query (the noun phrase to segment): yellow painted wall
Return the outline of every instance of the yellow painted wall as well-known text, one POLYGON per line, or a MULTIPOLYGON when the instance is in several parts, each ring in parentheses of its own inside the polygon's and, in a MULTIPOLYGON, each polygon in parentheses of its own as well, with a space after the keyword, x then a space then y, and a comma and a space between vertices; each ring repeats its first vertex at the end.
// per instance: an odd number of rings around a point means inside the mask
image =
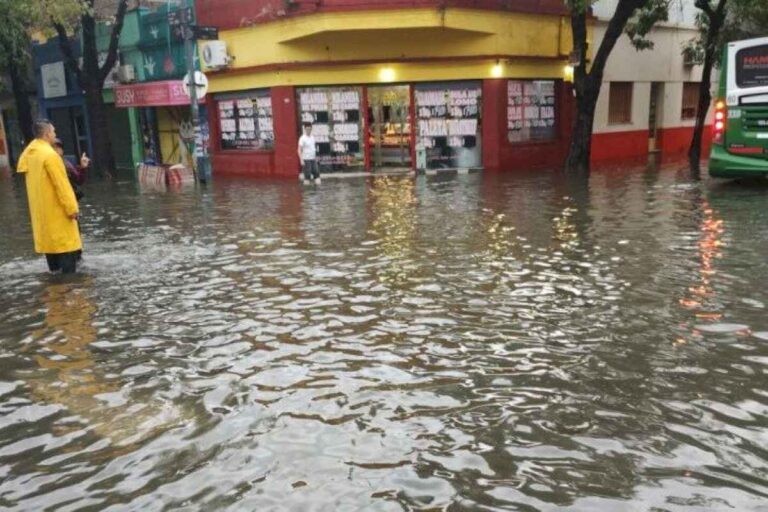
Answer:
POLYGON ((259 72, 236 75, 215 75, 211 78, 209 91, 213 93, 283 85, 305 86, 311 85, 362 84, 389 82, 412 82, 496 78, 564 78, 566 61, 514 61, 501 63, 500 75, 495 70, 496 60, 419 63, 381 64, 333 66, 282 71, 259 72), (384 69, 392 70, 393 79, 382 80, 384 69))
POLYGON ((503 64, 502 77, 562 78, 564 67, 571 49, 570 23, 560 16, 527 14, 467 9, 405 9, 400 10, 325 13, 296 17, 256 26, 221 32, 220 37, 227 42, 229 54, 235 59, 230 70, 282 64, 291 66, 291 71, 257 71, 235 76, 230 73, 211 74, 211 92, 283 85, 312 85, 379 82, 381 70, 388 60, 440 58, 440 62, 392 64, 398 82, 498 77, 498 70, 492 71, 495 61, 489 61, 488 56, 518 56, 503 64), (336 65, 335 61, 377 61, 369 65, 336 65), (330 66, 314 66, 301 69, 301 63, 314 63, 328 61, 330 66), (451 57, 462 58, 450 62, 451 57))
POLYGON ((162 158, 162 163, 171 165, 181 163, 181 154, 179 140, 178 136, 179 132, 179 121, 189 117, 188 113, 184 112, 178 107, 161 107, 157 109, 157 115, 158 135, 160 143, 160 150, 162 158))

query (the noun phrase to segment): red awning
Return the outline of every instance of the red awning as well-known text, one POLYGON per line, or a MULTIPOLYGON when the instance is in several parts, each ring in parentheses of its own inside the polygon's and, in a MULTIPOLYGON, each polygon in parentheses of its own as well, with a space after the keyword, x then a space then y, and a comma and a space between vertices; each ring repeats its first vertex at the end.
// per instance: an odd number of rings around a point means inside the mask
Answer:
POLYGON ((171 81, 162 81, 123 85, 116 85, 114 89, 115 97, 115 106, 119 108, 142 107, 176 106, 187 105, 190 103, 190 99, 184 92, 182 80, 173 80, 171 81))

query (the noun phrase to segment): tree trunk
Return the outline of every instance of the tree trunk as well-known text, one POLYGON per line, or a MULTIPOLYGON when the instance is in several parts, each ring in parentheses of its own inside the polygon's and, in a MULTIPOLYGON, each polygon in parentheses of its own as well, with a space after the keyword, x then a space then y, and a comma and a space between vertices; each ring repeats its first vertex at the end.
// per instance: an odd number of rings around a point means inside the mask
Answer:
POLYGON ((26 145, 34 139, 34 131, 33 129, 34 121, 32 117, 32 110, 29 101, 27 77, 24 72, 24 68, 23 63, 20 67, 14 59, 8 59, 8 71, 10 76, 14 97, 19 125, 23 138, 23 144, 26 145))
POLYGON ((566 163, 566 170, 574 174, 588 176, 590 168, 592 133, 596 108, 608 59, 619 38, 623 33, 628 22, 637 9, 643 6, 647 0, 619 0, 614 13, 607 25, 604 37, 595 54, 591 67, 587 69, 588 42, 587 11, 577 2, 571 2, 571 20, 573 47, 580 60, 574 70, 574 87, 576 94, 577 111, 569 153, 566 163))
POLYGON ((98 84, 90 84, 84 90, 92 144, 94 154, 92 156, 94 168, 101 174, 107 177, 111 177, 115 167, 115 163, 110 135, 109 124, 106 110, 106 106, 103 100, 102 89, 98 84))
POLYGON ((592 153, 592 131, 595 121, 595 112, 608 58, 631 18, 637 10, 646 4, 648 0, 619 0, 616 6, 616 10, 608 23, 602 41, 597 49, 591 68, 587 69, 587 56, 589 52, 587 41, 587 12, 581 2, 571 1, 571 26, 573 37, 573 49, 580 58, 579 63, 574 70, 574 88, 576 92, 576 117, 573 128, 573 135, 566 165, 566 170, 576 175, 589 176, 589 161, 592 153))
POLYGON ((699 97, 697 109, 696 121, 691 144, 688 155, 691 175, 692 178, 696 179, 700 178, 700 172, 703 138, 706 121, 710 105, 712 100, 710 91, 711 85, 711 75, 714 57, 707 49, 703 71, 703 76, 699 86, 699 97))
POLYGON ((599 85, 595 86, 591 77, 585 77, 585 83, 579 88, 583 91, 576 94, 577 111, 573 126, 572 137, 566 164, 566 168, 574 174, 589 175, 591 155, 591 142, 596 106, 599 94, 599 85))
POLYGON ((709 18, 709 24, 705 44, 705 53, 701 80, 699 86, 699 98, 697 107, 696 122, 688 155, 691 178, 696 179, 700 178, 701 157, 705 125, 712 99, 711 94, 711 77, 715 62, 718 45, 719 34, 725 19, 724 10, 727 0, 720 0, 716 9, 705 13, 709 18))
MULTIPOLYGON (((76 75, 78 82, 84 91, 91 142, 93 147, 92 161, 95 168, 103 175, 111 177, 115 167, 106 108, 103 99, 103 83, 117 61, 119 41, 128 4, 127 0, 120 0, 111 33, 109 47, 104 64, 100 67, 96 36, 96 20, 90 10, 80 18, 80 26, 82 41, 82 69, 76 59, 65 27, 58 23, 54 24, 67 67, 76 75)), ((85 0, 86 5, 93 9, 95 0, 85 0)))

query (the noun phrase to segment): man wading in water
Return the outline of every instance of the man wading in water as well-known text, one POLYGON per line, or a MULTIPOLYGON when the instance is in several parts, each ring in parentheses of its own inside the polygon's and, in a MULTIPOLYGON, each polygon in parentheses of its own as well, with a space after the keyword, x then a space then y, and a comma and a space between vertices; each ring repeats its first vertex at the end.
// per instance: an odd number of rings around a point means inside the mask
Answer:
POLYGON ((65 274, 76 273, 77 254, 82 248, 77 221, 79 213, 77 199, 68 178, 63 160, 52 147, 57 137, 51 121, 41 120, 35 123, 35 139, 29 144, 20 157, 17 172, 25 174, 27 192, 35 249, 37 253, 45 254, 50 272, 60 271, 65 274))

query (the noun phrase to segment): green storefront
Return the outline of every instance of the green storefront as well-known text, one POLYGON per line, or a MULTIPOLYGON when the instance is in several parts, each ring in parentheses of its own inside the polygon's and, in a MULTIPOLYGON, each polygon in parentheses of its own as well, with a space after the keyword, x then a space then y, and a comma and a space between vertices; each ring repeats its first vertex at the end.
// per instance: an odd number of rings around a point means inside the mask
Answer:
MULTIPOLYGON (((132 54, 131 49, 136 48, 139 40, 139 26, 140 10, 133 10, 126 14, 119 44, 120 57, 113 71, 105 81, 103 94, 109 125, 110 135, 115 163, 118 171, 128 171, 132 172, 143 159, 138 112, 134 109, 119 109, 115 107, 115 100, 113 88, 116 84, 118 72, 121 66, 130 62, 125 60, 126 56, 132 54)), ((106 57, 108 50, 113 25, 100 22, 97 26, 97 47, 100 56, 106 57)))
MULTIPOLYGON (((129 13, 120 42, 121 63, 133 72, 134 80, 129 82, 124 80, 117 89, 124 92, 176 82, 180 83, 186 72, 184 45, 168 24, 168 5, 162 5, 154 9, 140 8, 129 13)), ((126 109, 124 104, 115 110, 130 112, 133 145, 132 151, 140 156, 139 161, 169 164, 187 163, 190 159, 187 142, 191 126, 189 107, 172 102, 164 103, 138 101, 126 109)))

